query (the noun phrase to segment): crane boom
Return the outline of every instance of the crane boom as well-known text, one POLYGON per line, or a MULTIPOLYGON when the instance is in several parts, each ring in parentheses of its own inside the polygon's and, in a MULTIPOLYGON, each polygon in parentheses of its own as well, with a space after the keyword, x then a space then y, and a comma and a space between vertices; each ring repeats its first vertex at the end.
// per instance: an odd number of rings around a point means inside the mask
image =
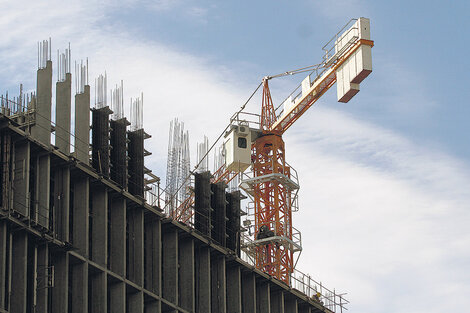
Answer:
POLYGON ((293 104, 289 109, 284 111, 278 119, 271 126, 270 131, 277 132, 282 134, 314 104, 330 87, 334 85, 337 79, 336 74, 337 69, 341 67, 362 45, 373 47, 374 44, 372 40, 355 38, 352 38, 351 44, 345 46, 345 49, 339 51, 332 57, 328 63, 329 67, 318 77, 314 81, 305 93, 303 89, 301 96, 295 99, 293 104))

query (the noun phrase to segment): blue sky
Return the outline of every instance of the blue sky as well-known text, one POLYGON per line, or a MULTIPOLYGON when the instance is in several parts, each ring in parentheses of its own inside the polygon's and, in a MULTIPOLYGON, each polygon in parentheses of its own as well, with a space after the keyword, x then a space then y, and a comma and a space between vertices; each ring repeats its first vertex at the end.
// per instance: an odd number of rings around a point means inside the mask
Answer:
MULTIPOLYGON (((321 60, 321 48, 350 18, 363 16, 370 18, 373 47, 373 72, 362 84, 360 93, 347 104, 336 103, 336 92, 334 87, 285 134, 287 161, 298 170, 301 184, 299 212, 294 215, 294 225, 302 231, 304 248, 298 267, 327 285, 349 293, 350 312, 426 312, 461 311, 470 306, 470 231, 470 154, 469 61, 467 57, 470 3, 463 1, 270 1, 244 2, 240 1, 136 0, 96 2, 85 0, 64 4, 60 0, 26 1, 0 1, 2 40, 0 44, 0 93, 7 91, 14 95, 22 81, 28 91, 35 88, 36 41, 52 37, 54 62, 57 49, 65 49, 71 41, 73 60, 90 59, 90 81, 106 70, 110 87, 124 79, 125 99, 144 93, 144 126, 153 137, 147 143, 147 149, 154 153, 147 161, 157 175, 165 176, 168 125, 171 119, 179 117, 190 132, 192 151, 205 134, 213 141, 226 125, 231 114, 238 109, 264 76, 317 63, 321 60)), ((271 91, 276 102, 280 101, 305 77, 300 76, 271 82, 271 91)), ((259 111, 259 96, 248 107, 255 112, 259 111)))

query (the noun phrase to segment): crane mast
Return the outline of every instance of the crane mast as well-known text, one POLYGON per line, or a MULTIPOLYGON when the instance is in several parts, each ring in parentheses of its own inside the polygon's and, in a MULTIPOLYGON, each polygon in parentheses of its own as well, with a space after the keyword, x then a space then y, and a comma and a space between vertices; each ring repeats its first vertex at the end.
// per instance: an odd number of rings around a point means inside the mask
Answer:
MULTIPOLYGON (((263 88, 261 113, 255 127, 251 127, 250 122, 239 119, 239 111, 231 121, 231 129, 226 133, 224 145, 225 163, 214 174, 210 182, 229 182, 238 175, 246 175, 245 171, 251 166, 251 177, 243 179, 239 186, 253 199, 253 206, 254 238, 242 245, 242 250, 253 260, 256 267, 288 285, 294 269, 294 254, 302 250, 300 236, 296 236, 295 229, 292 224, 292 213, 299 185, 292 175, 294 171, 286 161, 285 146, 282 135, 291 126, 327 91, 336 83, 337 89, 338 101, 346 103, 359 92, 359 85, 372 71, 371 49, 375 43, 370 39, 370 24, 367 18, 352 19, 322 48, 325 52, 322 62, 316 65, 263 78, 262 84, 263 88), (301 90, 292 100, 292 95, 283 103, 284 107, 280 111, 274 108, 268 83, 270 79, 305 72, 312 72, 302 81, 301 90)), ((187 224, 192 215, 187 213, 194 203, 194 193, 182 202, 175 212, 175 218, 187 224)))

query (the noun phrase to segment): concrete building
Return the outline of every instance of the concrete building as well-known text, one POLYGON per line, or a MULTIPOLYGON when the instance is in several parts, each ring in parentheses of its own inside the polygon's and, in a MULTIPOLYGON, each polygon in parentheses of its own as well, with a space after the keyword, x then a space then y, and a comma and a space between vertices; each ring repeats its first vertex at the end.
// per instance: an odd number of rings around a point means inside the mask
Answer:
POLYGON ((110 107, 90 108, 90 87, 81 69, 75 102, 75 113, 71 113, 72 77, 69 72, 56 84, 56 124, 51 124, 52 100, 52 62, 46 58, 37 73, 37 93, 26 100, 21 97, 16 101, 3 101, 0 116, 0 173, 1 187, 0 210, 0 313, 88 312, 137 313, 178 312, 221 313, 297 313, 330 312, 322 303, 258 270, 240 258, 239 224, 240 196, 236 193, 226 193, 224 184, 210 185, 208 173, 201 173, 196 179, 196 211, 205 213, 196 217, 195 228, 173 221, 159 208, 144 176, 150 172, 144 165, 144 139, 149 136, 141 129, 130 131, 126 119, 110 121, 110 107), (75 129, 71 131, 72 115, 75 120, 75 129), (51 145, 51 132, 55 137, 55 144, 51 145))

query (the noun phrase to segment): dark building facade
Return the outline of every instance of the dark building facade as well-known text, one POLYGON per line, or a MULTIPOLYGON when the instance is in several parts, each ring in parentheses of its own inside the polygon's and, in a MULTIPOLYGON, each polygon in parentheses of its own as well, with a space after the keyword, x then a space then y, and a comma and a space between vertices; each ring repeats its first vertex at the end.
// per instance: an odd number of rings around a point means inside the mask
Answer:
POLYGON ((224 184, 210 184, 208 173, 197 174, 195 190, 196 212, 194 228, 177 222, 166 216, 158 206, 146 200, 147 185, 144 176, 148 171, 144 166, 144 139, 148 137, 143 130, 127 131, 128 122, 124 120, 109 121, 110 111, 108 107, 92 110, 90 143, 90 88, 87 84, 75 97, 75 113, 71 115, 71 74, 56 84, 56 124, 51 126, 52 88, 52 62, 47 60, 46 66, 38 70, 37 91, 23 106, 24 100, 3 103, 0 115, 0 175, 1 187, 0 210, 0 313, 90 312, 137 313, 178 312, 248 313, 281 312, 295 313, 330 312, 321 303, 257 270, 240 258, 240 193, 227 193, 224 184), (72 136, 71 131, 71 116, 76 118, 72 136), (51 132, 55 137, 55 144, 51 145, 51 132))

